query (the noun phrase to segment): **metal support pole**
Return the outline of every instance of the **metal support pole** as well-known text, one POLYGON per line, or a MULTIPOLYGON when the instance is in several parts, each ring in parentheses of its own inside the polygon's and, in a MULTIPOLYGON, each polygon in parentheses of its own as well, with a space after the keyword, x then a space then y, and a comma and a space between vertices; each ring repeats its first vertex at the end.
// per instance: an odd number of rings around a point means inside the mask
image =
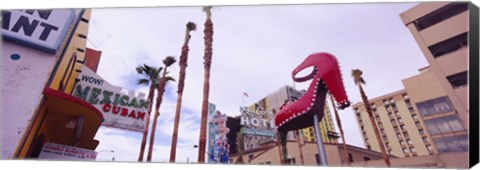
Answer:
POLYGON ((318 114, 315 114, 313 119, 314 123, 314 127, 315 133, 317 140, 317 145, 318 153, 320 161, 320 165, 325 166, 327 166, 327 159, 326 152, 324 146, 322 137, 320 133, 319 121, 318 114))

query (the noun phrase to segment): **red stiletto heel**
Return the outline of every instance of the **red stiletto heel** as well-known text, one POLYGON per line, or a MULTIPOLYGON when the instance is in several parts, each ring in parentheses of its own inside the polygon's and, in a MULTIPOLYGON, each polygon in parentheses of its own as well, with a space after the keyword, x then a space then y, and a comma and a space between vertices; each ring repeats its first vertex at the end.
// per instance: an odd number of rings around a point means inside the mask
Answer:
POLYGON ((287 131, 305 128, 313 125, 313 114, 319 114, 319 119, 323 118, 326 95, 329 90, 339 104, 338 108, 343 109, 350 105, 343 85, 340 71, 338 63, 336 59, 333 55, 326 53, 316 53, 309 56, 296 68, 292 72, 292 77, 294 81, 301 82, 313 79, 305 95, 295 102, 289 103, 282 107, 275 117, 275 123, 278 131, 287 131), (294 75, 308 67, 314 67, 314 70, 308 75, 304 77, 298 78, 294 75))

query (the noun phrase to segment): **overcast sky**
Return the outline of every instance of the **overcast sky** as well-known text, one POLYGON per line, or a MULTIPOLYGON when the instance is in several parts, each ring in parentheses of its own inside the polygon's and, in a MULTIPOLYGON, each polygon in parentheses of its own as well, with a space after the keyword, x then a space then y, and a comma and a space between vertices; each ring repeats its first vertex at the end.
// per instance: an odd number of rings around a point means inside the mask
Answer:
MULTIPOLYGON (((210 82, 210 102, 216 104, 218 110, 231 116, 239 115, 238 110, 242 102, 243 92, 249 93, 249 97, 245 99, 245 104, 250 105, 285 85, 292 85, 291 71, 311 53, 320 52, 328 52, 336 56, 340 64, 348 97, 353 104, 362 101, 350 75, 352 69, 362 69, 367 83, 364 87, 369 99, 404 88, 400 80, 418 74, 418 69, 428 65, 412 36, 398 15, 418 3, 365 3, 359 4, 281 5, 243 6, 217 6, 212 9, 212 18, 214 26, 213 58, 210 82)), ((147 93, 149 88, 136 85, 136 81, 139 77, 135 71, 136 66, 146 64, 161 67, 164 57, 171 55, 179 57, 185 34, 185 24, 189 21, 197 23, 197 31, 192 33, 184 94, 177 152, 177 162, 196 162, 198 150, 192 146, 198 143, 200 114, 203 90, 203 34, 205 15, 200 7, 159 7, 157 8, 113 8, 93 9, 90 24, 87 47, 102 51, 102 56, 97 73, 111 84, 147 93)), ((115 153, 101 152, 97 155, 99 160, 107 160, 115 156, 117 161, 137 161, 142 134, 140 133, 101 127, 95 138, 100 141, 97 151, 114 149, 115 153)), ((169 157, 176 98, 176 83, 172 83, 167 86, 158 123, 153 158, 154 162, 167 162, 169 157)), ((360 131, 352 110, 348 108, 340 112, 347 144, 364 147, 360 131)), ((170 70, 170 76, 178 77, 179 66, 177 62, 170 70)), ((297 89, 308 89, 308 83, 295 83, 297 89)))

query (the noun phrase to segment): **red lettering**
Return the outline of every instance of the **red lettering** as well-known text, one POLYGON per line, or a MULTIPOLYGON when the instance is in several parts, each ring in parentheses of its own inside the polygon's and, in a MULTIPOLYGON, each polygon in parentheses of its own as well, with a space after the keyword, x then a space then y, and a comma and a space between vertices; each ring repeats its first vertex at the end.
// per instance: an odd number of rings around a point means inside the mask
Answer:
POLYGON ((121 116, 122 115, 123 116, 127 116, 128 114, 128 109, 126 108, 122 108, 121 116))
POLYGON ((111 108, 111 105, 109 104, 105 104, 103 107, 103 111, 105 112, 109 112, 111 108))
POLYGON ((131 117, 135 119, 136 117, 136 115, 135 110, 132 110, 129 115, 128 117, 131 117))
POLYGON ((137 112, 137 119, 139 119, 144 120, 145 114, 144 112, 137 112))
POLYGON ((118 114, 120 111, 121 107, 113 106, 112 114, 113 113, 114 114, 118 114))

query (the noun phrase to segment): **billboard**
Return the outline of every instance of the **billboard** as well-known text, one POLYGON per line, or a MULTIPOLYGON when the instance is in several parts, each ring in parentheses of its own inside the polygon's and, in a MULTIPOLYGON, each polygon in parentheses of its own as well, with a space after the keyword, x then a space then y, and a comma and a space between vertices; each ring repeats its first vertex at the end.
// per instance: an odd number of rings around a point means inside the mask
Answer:
POLYGON ((105 119, 101 125, 107 126, 141 132, 143 132, 145 126, 145 122, 149 117, 148 108, 150 103, 144 93, 141 93, 111 85, 86 66, 82 66, 81 71, 77 77, 78 81, 73 90, 72 95, 82 99, 93 105, 102 112, 105 119))
POLYGON ((221 112, 216 110, 214 104, 209 103, 209 108, 208 106, 209 113, 208 122, 208 137, 209 141, 208 146, 208 152, 207 152, 209 156, 208 163, 228 163, 229 159, 228 154, 228 148, 229 150, 227 135, 231 130, 226 126, 227 116, 226 114, 221 114, 221 112))
POLYGON ((25 45, 50 53, 56 53, 64 39, 73 21, 75 13, 74 9, 55 9, 53 10, 2 10, 2 35, 6 38, 25 45))
POLYGON ((51 160, 69 160, 90 161, 94 161, 96 158, 97 152, 91 150, 80 148, 69 146, 53 143, 46 143, 43 147, 38 159, 51 160))

